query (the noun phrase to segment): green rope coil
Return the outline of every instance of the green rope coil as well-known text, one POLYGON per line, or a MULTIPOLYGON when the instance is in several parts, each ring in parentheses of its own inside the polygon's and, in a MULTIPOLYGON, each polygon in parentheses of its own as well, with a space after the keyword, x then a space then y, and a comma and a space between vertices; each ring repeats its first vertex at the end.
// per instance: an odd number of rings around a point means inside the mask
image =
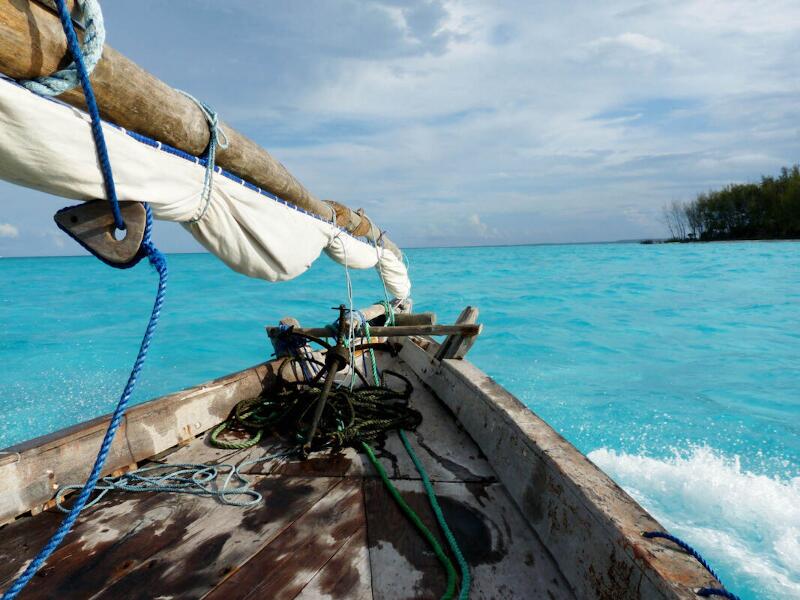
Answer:
MULTIPOLYGON (((330 447, 358 446, 360 442, 377 438, 392 430, 403 428, 414 430, 422 420, 422 415, 408 404, 412 389, 410 382, 398 373, 386 371, 384 375, 393 377, 403 384, 402 390, 392 389, 385 384, 369 385, 362 379, 364 386, 351 390, 347 386, 331 389, 312 442, 312 451, 330 447)), ((215 427, 210 434, 210 444, 225 449, 244 449, 256 445, 268 431, 273 431, 300 445, 310 427, 311 416, 322 392, 320 373, 308 382, 286 381, 282 375, 284 366, 295 359, 287 359, 278 371, 278 383, 273 390, 259 397, 243 400, 235 406, 227 420, 215 427), (235 432, 240 439, 233 439, 222 435, 227 432, 235 432)))

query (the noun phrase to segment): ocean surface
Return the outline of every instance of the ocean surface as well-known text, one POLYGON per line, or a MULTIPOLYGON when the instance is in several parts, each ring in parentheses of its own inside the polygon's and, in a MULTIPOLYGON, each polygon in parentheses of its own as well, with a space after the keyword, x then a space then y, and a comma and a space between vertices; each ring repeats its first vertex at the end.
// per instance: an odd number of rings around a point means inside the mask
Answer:
MULTIPOLYGON (((485 332, 468 357, 504 385, 606 471, 674 533, 697 547, 718 571, 729 589, 745 598, 800 598, 800 242, 679 245, 610 244, 408 250, 416 309, 437 311, 441 323, 452 322, 466 303, 479 306, 485 332)), ((115 271, 90 258, 0 259, 0 448, 111 411, 124 384, 148 316, 156 286, 156 275, 144 264, 126 272, 115 271)), ((170 255, 170 277, 166 308, 134 400, 141 401, 264 361, 272 352, 263 328, 290 314, 309 325, 329 322, 346 293, 343 269, 323 256, 306 275, 288 283, 268 284, 235 274, 209 255, 170 255)), ((382 297, 376 272, 353 272, 356 305, 363 306, 382 297)))

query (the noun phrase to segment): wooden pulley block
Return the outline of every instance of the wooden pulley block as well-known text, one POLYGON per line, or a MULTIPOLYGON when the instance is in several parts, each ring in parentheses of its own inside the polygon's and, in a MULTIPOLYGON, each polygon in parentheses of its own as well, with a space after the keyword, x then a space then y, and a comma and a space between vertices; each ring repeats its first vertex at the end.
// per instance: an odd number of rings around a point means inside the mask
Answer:
POLYGON ((120 233, 125 235, 119 239, 114 235, 117 231, 110 203, 105 200, 94 200, 59 210, 54 216, 56 225, 95 256, 114 267, 123 268, 132 266, 144 257, 142 249, 147 217, 145 207, 142 203, 131 201, 118 202, 126 229, 120 233))

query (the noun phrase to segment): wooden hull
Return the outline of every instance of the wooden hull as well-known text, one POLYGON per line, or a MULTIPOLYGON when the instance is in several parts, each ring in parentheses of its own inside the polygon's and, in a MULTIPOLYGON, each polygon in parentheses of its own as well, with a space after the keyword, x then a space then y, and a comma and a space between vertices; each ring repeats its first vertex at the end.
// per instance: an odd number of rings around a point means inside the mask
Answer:
MULTIPOLYGON (((73 532, 21 597, 161 597, 380 598, 439 597, 445 586, 439 564, 394 505, 371 466, 356 451, 316 454, 309 461, 275 460, 255 465, 249 472, 265 498, 264 505, 246 509, 222 505, 211 499, 164 494, 113 494, 83 514, 73 532)), ((641 531, 663 529, 652 517, 577 450, 503 388, 465 360, 437 360, 435 342, 406 339, 398 357, 382 356, 380 362, 411 377, 415 390, 411 403, 423 413, 423 423, 411 439, 432 479, 444 511, 472 568, 472 598, 649 598, 694 599, 694 588, 717 584, 696 561, 664 543, 641 538, 641 531)), ((103 418, 7 449, 0 457, 0 522, 7 522, 0 537, 0 589, 6 587, 62 518, 48 506, 56 486, 84 480, 107 423, 103 418)), ((171 463, 242 460, 266 454, 263 446, 240 452, 211 449, 203 433, 225 418, 237 401, 256 395, 273 381, 275 363, 266 363, 188 390, 136 406, 129 411, 105 469, 108 474, 157 460, 171 463)), ((436 529, 417 474, 394 434, 379 449, 379 457, 410 504, 436 529)))

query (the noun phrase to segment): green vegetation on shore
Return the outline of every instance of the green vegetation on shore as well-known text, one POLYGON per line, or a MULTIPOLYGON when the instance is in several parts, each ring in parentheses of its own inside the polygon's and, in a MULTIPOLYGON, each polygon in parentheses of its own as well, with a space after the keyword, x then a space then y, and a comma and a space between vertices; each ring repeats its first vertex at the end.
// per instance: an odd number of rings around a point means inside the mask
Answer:
POLYGON ((695 200, 684 203, 676 200, 664 208, 664 220, 674 241, 700 240, 707 241, 753 239, 777 239, 800 238, 800 166, 796 165, 791 168, 783 168, 778 177, 764 176, 759 183, 731 184, 720 190, 699 194, 695 200))

